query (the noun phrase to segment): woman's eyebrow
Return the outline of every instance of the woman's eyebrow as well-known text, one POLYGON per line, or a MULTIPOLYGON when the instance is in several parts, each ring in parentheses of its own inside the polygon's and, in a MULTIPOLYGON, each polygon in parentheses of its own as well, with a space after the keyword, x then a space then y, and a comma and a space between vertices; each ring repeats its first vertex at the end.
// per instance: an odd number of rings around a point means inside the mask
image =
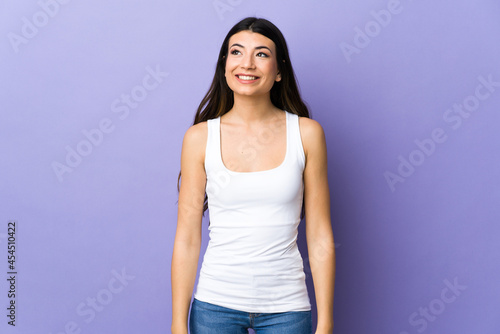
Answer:
MULTIPOLYGON (((266 46, 259 46, 254 48, 257 50, 261 49, 265 49, 269 50, 269 53, 270 51, 272 55, 272 52, 270 48, 266 46)), ((240 44, 236 43, 235 43, 230 46, 230 48, 231 48, 235 46, 239 47, 244 48, 244 46, 240 44)))
POLYGON ((254 48, 257 50, 261 49, 265 49, 269 50, 270 53, 272 54, 272 53, 271 49, 265 46, 261 46, 254 48))
POLYGON ((231 48, 235 46, 237 46, 243 48, 245 47, 240 44, 236 43, 235 43, 229 47, 231 48))

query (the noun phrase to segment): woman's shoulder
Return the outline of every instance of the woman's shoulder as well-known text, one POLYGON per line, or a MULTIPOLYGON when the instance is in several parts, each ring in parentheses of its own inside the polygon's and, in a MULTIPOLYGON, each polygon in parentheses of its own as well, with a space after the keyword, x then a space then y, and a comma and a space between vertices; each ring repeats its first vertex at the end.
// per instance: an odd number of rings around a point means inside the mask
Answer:
POLYGON ((207 121, 204 121, 193 125, 189 127, 185 133, 184 138, 184 140, 193 141, 206 141, 206 139, 208 131, 207 121))
POLYGON ((300 133, 304 150, 306 154, 311 150, 315 150, 319 147, 325 146, 325 136, 323 128, 320 123, 315 120, 305 117, 299 117, 299 123, 300 133))
POLYGON ((204 121, 191 126, 190 126, 185 133, 183 141, 183 149, 187 154, 195 156, 201 155, 202 157, 206 146, 208 131, 207 121, 204 121))
POLYGON ((323 128, 320 123, 315 120, 312 119, 307 117, 299 117, 299 124, 301 135, 302 137, 306 137, 308 138, 312 137, 316 138, 320 137, 324 135, 324 131, 323 128))

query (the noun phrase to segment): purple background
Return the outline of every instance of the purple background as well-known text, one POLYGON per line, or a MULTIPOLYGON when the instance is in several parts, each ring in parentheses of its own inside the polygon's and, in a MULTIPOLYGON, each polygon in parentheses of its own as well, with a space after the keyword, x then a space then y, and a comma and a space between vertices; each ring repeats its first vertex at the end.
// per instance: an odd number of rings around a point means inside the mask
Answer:
MULTIPOLYGON (((7 277, 7 221, 17 220, 17 291, 16 328, 7 325, 7 279, 0 279, 1 333, 169 333, 171 319, 170 262, 176 225, 177 180, 182 136, 191 123, 197 106, 211 82, 219 47, 230 26, 249 15, 269 18, 286 36, 302 93, 315 118, 323 125, 327 135, 333 225, 337 250, 337 272, 335 306, 335 333, 352 334, 474 333, 491 334, 500 332, 498 313, 500 307, 499 266, 500 137, 497 126, 500 119, 500 8, 496 1, 341 1, 126 1, 67 1, 56 8, 56 0, 22 1, 3 0, 0 5, 0 140, 0 253, 2 277, 7 277), (74 168, 66 163, 68 148, 88 155, 70 159, 74 168), (136 100, 128 107, 121 97, 132 93, 136 100), (53 166, 55 162, 68 167, 59 177, 53 166), (95 145, 87 139, 83 131, 91 131, 95 145), (497 83, 487 87, 480 81, 489 79, 497 83), (147 72, 159 71, 156 82, 147 72), (116 280, 116 275, 124 271, 126 279, 116 280), (464 102, 469 110, 455 111, 464 102), (88 305, 95 298, 97 311, 88 305), (392 172, 393 186, 385 177, 392 172), (94 131, 101 125, 108 133, 94 131)), ((300 242, 310 285, 302 224, 300 242)), ((203 223, 204 248, 208 240, 206 219, 203 223)))

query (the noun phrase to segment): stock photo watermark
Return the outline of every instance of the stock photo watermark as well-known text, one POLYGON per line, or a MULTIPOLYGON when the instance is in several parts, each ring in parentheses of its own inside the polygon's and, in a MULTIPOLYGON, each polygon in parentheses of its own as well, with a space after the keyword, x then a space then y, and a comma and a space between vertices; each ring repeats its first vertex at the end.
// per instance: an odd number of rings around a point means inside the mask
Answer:
POLYGON ((400 0, 389 0, 386 5, 386 9, 372 10, 370 12, 371 19, 364 24, 361 28, 357 25, 353 28, 354 32, 354 35, 351 43, 343 41, 338 45, 347 63, 351 63, 354 54, 358 54, 370 44, 373 39, 380 35, 382 31, 390 25, 395 15, 399 14, 404 10, 400 0))
POLYGON ((239 6, 243 1, 244 0, 214 0, 212 3, 213 7, 218 16, 221 21, 225 20, 225 13, 233 11, 235 7, 239 6))
POLYGON ((21 45, 25 45, 39 34, 40 29, 46 26, 50 21, 53 18, 59 13, 61 6, 70 2, 70 0, 40 0, 37 2, 39 9, 29 17, 25 16, 21 17, 22 24, 18 33, 10 31, 7 35, 7 37, 14 52, 19 54, 19 49, 21 45))
MULTIPOLYGON (((114 300, 115 296, 121 293, 135 277, 126 273, 126 269, 122 268, 120 272, 114 269, 111 272, 112 277, 108 282, 105 288, 101 289, 91 296, 88 297, 77 305, 75 311, 78 316, 82 318, 83 323, 88 324, 92 322, 96 317, 98 313, 103 312, 108 305, 114 300)), ((82 333, 83 329, 81 325, 76 321, 70 320, 64 326, 63 331, 51 332, 48 334, 77 334, 82 333)))
MULTIPOLYGON (((96 127, 89 129, 82 129, 83 138, 75 146, 65 145, 66 154, 63 162, 57 161, 52 161, 51 167, 59 182, 63 182, 65 174, 71 173, 76 168, 83 162, 84 158, 89 156, 98 147, 103 143, 104 139, 116 129, 117 122, 108 117, 104 117, 98 122, 96 127)), ((148 65, 145 69, 146 73, 143 78, 141 83, 132 87, 129 93, 122 93, 119 98, 113 100, 110 108, 112 112, 121 122, 128 118, 132 110, 137 109, 142 101, 148 97, 149 93, 157 89, 169 74, 161 70, 158 64, 154 69, 148 65)))
MULTIPOLYGON (((418 167, 423 165, 425 161, 437 151, 439 146, 448 140, 448 136, 445 127, 437 127, 432 130, 427 138, 419 139, 418 138, 413 141, 416 148, 407 154, 398 156, 398 165, 394 171, 385 171, 383 175, 391 192, 395 192, 397 183, 403 183, 414 174, 418 167)), ((477 80, 479 83, 472 94, 465 97, 461 103, 454 103, 453 106, 444 111, 442 118, 446 125, 455 131, 461 127, 465 119, 468 119, 474 112, 478 110, 482 102, 488 99, 500 86, 500 82, 494 81, 492 73, 487 76, 478 76, 477 80)))
POLYGON ((7 295, 8 299, 7 314, 7 323, 11 326, 16 326, 16 311, 18 307, 17 298, 18 291, 17 287, 18 277, 17 252, 18 248, 17 244, 18 222, 15 220, 9 220, 7 223, 7 236, 6 234, 7 246, 6 248, 7 252, 7 269, 6 273, 7 279, 7 295))
MULTIPOLYGON (((408 322, 411 327, 419 333, 423 333, 429 326, 429 324, 437 320, 448 308, 452 303, 456 302, 458 298, 468 287, 464 285, 461 285, 458 281, 458 277, 456 277, 451 281, 447 279, 443 280, 444 287, 441 291, 439 297, 430 301, 427 305, 419 307, 416 311, 410 314, 408 318, 408 322)), ((411 334, 407 331, 403 331, 398 334, 411 334)))

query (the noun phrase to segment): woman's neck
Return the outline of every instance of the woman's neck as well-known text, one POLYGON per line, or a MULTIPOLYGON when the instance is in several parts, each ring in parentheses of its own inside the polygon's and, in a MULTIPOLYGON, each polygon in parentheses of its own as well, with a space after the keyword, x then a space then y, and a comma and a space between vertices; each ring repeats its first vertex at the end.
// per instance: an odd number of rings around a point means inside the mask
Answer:
POLYGON ((261 97, 251 96, 244 96, 235 94, 233 107, 226 115, 234 121, 241 121, 247 123, 266 121, 271 117, 275 116, 280 110, 273 105, 268 94, 261 97))

